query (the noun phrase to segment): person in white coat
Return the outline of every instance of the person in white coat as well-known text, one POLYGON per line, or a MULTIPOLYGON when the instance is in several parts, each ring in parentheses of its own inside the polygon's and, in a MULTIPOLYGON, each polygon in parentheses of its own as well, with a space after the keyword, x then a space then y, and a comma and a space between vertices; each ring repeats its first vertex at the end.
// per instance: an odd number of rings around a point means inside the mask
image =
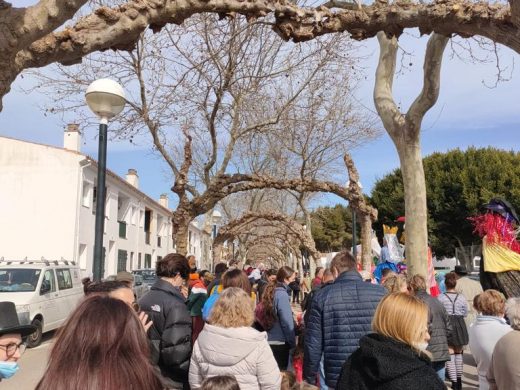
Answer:
POLYGON ((192 390, 199 389, 203 380, 209 377, 225 375, 234 376, 238 382, 241 390, 279 390, 281 383, 281 375, 277 364, 267 340, 266 332, 260 332, 251 327, 254 321, 254 304, 248 295, 242 289, 231 287, 224 290, 216 302, 209 319, 194 345, 189 372, 189 382, 192 390))
POLYGON ((475 321, 470 327, 468 331, 469 335, 469 344, 471 352, 474 357, 477 364, 477 370, 479 378, 479 390, 489 390, 489 384, 486 375, 488 371, 495 346, 501 337, 512 331, 512 328, 508 325, 504 319, 505 309, 505 300, 501 294, 496 290, 489 289, 480 294, 474 303, 476 311, 482 313, 477 316, 475 321))

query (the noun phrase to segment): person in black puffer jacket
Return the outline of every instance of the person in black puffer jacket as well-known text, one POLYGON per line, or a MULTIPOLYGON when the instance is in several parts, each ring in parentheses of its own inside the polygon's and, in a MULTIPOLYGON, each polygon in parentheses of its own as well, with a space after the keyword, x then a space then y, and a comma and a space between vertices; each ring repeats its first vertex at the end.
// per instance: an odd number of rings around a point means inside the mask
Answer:
POLYGON ((188 277, 190 268, 187 259, 179 254, 169 254, 156 263, 156 272, 158 279, 153 285, 148 293, 143 296, 139 302, 141 309, 148 314, 153 323, 148 333, 150 339, 152 354, 152 360, 159 368, 165 380, 165 387, 176 389, 189 389, 188 376, 191 353, 192 320, 186 305, 187 289, 185 283, 188 277))
POLYGON ((445 379, 445 365, 450 359, 448 347, 448 339, 450 339, 452 332, 452 327, 447 313, 444 307, 440 301, 430 295, 426 291, 426 279, 421 275, 413 275, 409 281, 409 285, 413 294, 428 305, 429 309, 429 320, 428 324, 430 336, 430 339, 427 350, 431 353, 433 366, 439 377, 443 380, 445 379))
POLYGON ((360 341, 360 346, 349 358, 343 366, 336 389, 339 390, 440 390, 446 387, 431 366, 429 355, 425 350, 429 337, 427 328, 428 314, 428 307, 422 301, 405 293, 395 293, 389 295, 382 300, 375 313, 372 328, 375 333, 363 337, 360 341))
POLYGON ((316 377, 323 354, 326 386, 334 388, 344 362, 358 347, 360 338, 370 332, 372 318, 380 300, 386 295, 387 291, 384 287, 363 282, 361 276, 356 270, 356 260, 348 250, 337 253, 331 262, 330 267, 336 277, 335 282, 317 291, 311 303, 309 318, 306 325, 304 349, 304 379, 309 383, 315 385, 316 377))

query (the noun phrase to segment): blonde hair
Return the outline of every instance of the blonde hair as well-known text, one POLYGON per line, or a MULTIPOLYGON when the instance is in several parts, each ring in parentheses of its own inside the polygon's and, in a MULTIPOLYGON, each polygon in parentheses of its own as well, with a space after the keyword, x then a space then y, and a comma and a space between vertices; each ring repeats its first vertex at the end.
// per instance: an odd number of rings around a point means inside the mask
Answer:
POLYGON ((293 388, 296 384, 296 377, 294 373, 287 371, 281 371, 281 374, 282 378, 280 390, 292 390, 293 388))
POLYGON ((383 285, 389 292, 390 293, 394 293, 401 292, 401 288, 404 286, 407 286, 407 282, 406 278, 402 275, 398 274, 400 275, 394 275, 390 276, 384 281, 383 285))
POLYGON ((222 291, 216 301, 208 321, 212 325, 224 328, 249 327, 254 323, 254 303, 250 296, 242 289, 237 287, 228 287, 222 291))
POLYGON ((478 295, 477 305, 476 309, 484 315, 495 316, 503 316, 505 312, 505 300, 501 293, 497 290, 489 289, 478 295))
POLYGON ((377 307, 372 323, 372 330, 379 334, 404 343, 414 348, 416 344, 423 341, 426 330, 427 332, 428 314, 428 306, 416 297, 403 293, 392 293, 383 298, 377 307))
POLYGON ((509 298, 506 302, 506 308, 505 306, 506 314, 510 323, 512 329, 516 330, 520 330, 520 298, 509 298))
POLYGON ((409 280, 408 279, 408 284, 412 291, 416 292, 424 290, 428 289, 427 288, 426 280, 424 276, 419 274, 414 274, 416 275, 411 276, 409 280))

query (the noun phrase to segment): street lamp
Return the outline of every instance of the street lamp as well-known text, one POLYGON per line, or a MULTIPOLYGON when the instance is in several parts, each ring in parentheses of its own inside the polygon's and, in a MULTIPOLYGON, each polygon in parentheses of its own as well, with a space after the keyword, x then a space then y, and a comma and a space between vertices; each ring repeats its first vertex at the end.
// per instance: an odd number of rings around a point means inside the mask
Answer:
MULTIPOLYGON (((352 219, 352 253, 355 259, 357 260, 357 231, 356 233, 357 228, 356 213, 353 207, 351 207, 352 219)), ((363 187, 359 181, 355 183, 359 186, 360 189, 364 188, 363 187)), ((350 185, 350 181, 347 181, 346 185, 347 189, 348 189, 350 185)))
POLYGON ((212 212, 211 219, 213 227, 213 239, 215 239, 217 235, 217 226, 220 222, 222 219, 222 214, 217 210, 215 210, 212 212))
POLYGON ((99 133, 98 158, 96 204, 95 233, 95 237, 93 263, 93 277, 95 281, 100 281, 102 274, 102 257, 105 211, 105 205, 106 189, 105 185, 106 167, 107 135, 107 129, 108 121, 117 115, 123 110, 126 101, 123 89, 117 82, 109 79, 98 79, 90 84, 85 94, 87 106, 100 118, 99 133))
MULTIPOLYGON (((220 222, 222 219, 222 215, 219 211, 215 209, 212 213, 211 216, 211 221, 213 229, 212 231, 213 239, 213 245, 212 243, 213 251, 213 255, 215 255, 215 242, 214 242, 217 235, 217 226, 220 222)), ((213 256, 212 261, 213 269, 214 271, 215 265, 215 260, 213 256)))

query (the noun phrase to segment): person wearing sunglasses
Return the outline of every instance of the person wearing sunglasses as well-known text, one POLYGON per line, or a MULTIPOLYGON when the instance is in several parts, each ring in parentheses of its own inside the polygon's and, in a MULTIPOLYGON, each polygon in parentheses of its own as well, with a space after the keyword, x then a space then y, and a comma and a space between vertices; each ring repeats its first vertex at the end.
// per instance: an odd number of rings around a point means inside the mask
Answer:
POLYGON ((146 332, 149 330, 153 323, 154 322, 148 320, 148 314, 142 312, 139 305, 135 300, 134 294, 131 288, 123 281, 104 281, 100 282, 91 282, 84 285, 84 291, 86 296, 100 295, 118 299, 124 302, 138 313, 138 316, 146 332))
POLYGON ((0 381, 11 378, 19 369, 18 362, 26 347, 22 340, 36 331, 36 327, 32 325, 20 325, 16 309, 15 304, 11 302, 0 302, 0 381))

